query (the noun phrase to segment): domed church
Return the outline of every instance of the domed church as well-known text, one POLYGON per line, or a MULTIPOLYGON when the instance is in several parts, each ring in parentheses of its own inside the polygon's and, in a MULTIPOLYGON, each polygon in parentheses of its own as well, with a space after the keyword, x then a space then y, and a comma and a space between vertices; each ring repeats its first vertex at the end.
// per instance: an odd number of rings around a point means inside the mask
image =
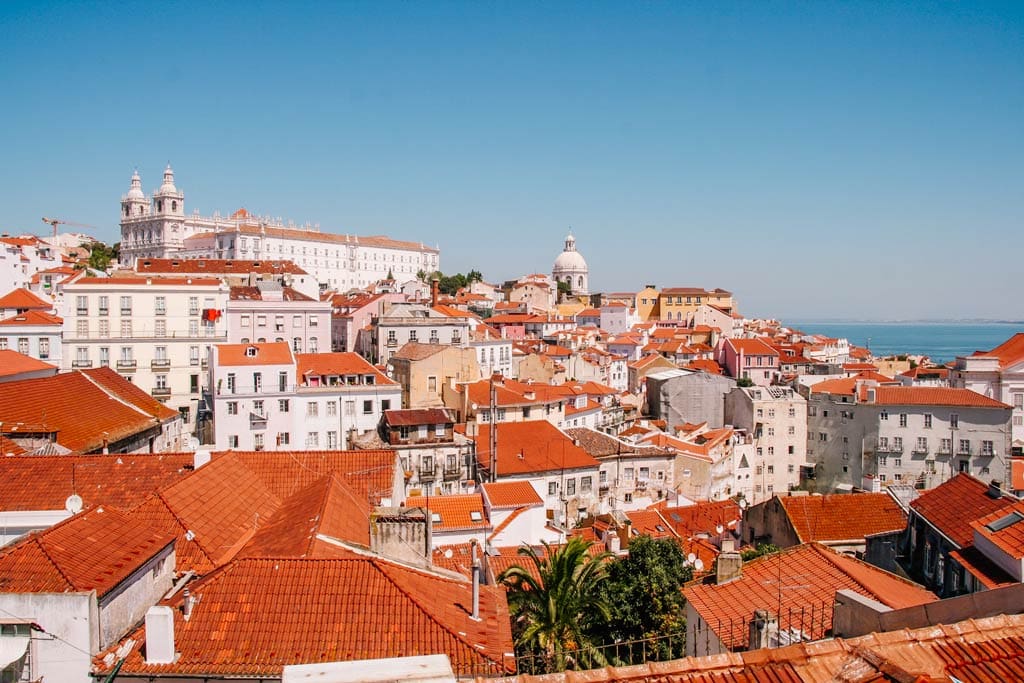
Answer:
POLYGON ((583 256, 576 250, 575 239, 571 233, 566 237, 564 249, 555 260, 552 271, 554 281, 568 283, 573 294, 580 295, 589 294, 588 285, 588 266, 583 256))

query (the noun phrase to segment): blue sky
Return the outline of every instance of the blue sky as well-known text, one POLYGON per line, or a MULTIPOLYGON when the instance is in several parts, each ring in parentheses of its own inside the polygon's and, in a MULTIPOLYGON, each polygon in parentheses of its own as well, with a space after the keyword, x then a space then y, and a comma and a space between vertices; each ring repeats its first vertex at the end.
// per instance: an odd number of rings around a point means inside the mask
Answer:
POLYGON ((644 285, 725 287, 736 293, 743 313, 789 317, 1024 317, 1020 236, 1024 217, 1024 3, 526 3, 6 3, 2 4, 0 229, 40 232, 43 214, 98 226, 97 237, 117 240, 118 202, 137 166, 147 193, 159 185, 163 165, 171 161, 188 210, 231 212, 239 206, 336 231, 388 235, 440 244, 444 271, 481 270, 491 281, 549 269, 570 225, 591 268, 592 288, 621 291, 644 285))

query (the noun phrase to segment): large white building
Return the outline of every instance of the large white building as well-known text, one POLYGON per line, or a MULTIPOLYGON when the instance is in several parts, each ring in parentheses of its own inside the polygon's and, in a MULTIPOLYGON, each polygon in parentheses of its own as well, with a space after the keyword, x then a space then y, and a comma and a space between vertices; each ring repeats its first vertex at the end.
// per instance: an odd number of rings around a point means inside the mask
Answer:
POLYGON ((184 193, 175 186, 173 170, 168 166, 164 172, 162 185, 149 198, 144 194, 138 172, 133 173, 129 192, 121 199, 121 264, 133 268, 139 258, 203 258, 258 260, 263 259, 289 259, 316 277, 322 288, 341 289, 366 286, 391 275, 398 281, 412 279, 418 271, 433 272, 439 270, 439 250, 419 242, 401 241, 382 236, 363 236, 321 232, 318 225, 301 227, 283 224, 279 219, 252 215, 243 208, 226 217, 215 214, 211 217, 185 213, 184 193))
POLYGON ((295 354, 287 342, 223 344, 213 347, 210 374, 214 412, 214 441, 218 449, 265 450, 340 450, 352 448, 357 437, 375 433, 385 410, 401 408, 401 387, 354 353, 295 354))
POLYGON ((955 367, 949 376, 952 386, 969 389, 1012 406, 1012 444, 1015 454, 1019 454, 1024 448, 1024 333, 1016 333, 1004 343, 987 352, 979 352, 969 356, 957 358, 955 367))
POLYGON ((89 277, 84 274, 65 285, 62 316, 64 320, 61 359, 62 369, 109 366, 140 388, 181 413, 187 431, 194 426, 196 403, 201 397, 203 373, 211 344, 226 342, 227 334, 224 312, 229 288, 217 278, 89 277))
POLYGON ((555 281, 569 284, 572 294, 589 294, 589 270, 585 259, 576 249, 574 236, 570 233, 566 238, 563 252, 556 258, 552 270, 552 276, 555 281))

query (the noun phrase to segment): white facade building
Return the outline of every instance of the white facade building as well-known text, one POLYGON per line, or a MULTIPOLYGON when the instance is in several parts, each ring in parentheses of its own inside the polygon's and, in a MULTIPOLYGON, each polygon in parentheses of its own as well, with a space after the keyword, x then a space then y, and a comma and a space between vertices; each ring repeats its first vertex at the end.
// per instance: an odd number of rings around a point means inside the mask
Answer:
POLYGON ((36 310, 29 310, 0 321, 0 349, 10 349, 39 360, 59 365, 61 361, 63 320, 51 314, 36 310))
POLYGON ((434 344, 447 344, 466 348, 470 343, 470 332, 475 326, 475 321, 469 314, 464 318, 456 317, 443 314, 426 305, 406 303, 396 303, 387 308, 380 316, 373 318, 373 330, 370 340, 370 347, 361 349, 363 355, 378 363, 384 363, 408 342, 416 342, 434 344))
POLYGON ((384 411, 401 406, 401 387, 354 353, 294 354, 286 342, 270 342, 262 344, 224 344, 213 347, 210 372, 214 413, 214 441, 218 449, 265 450, 341 450, 350 448, 357 437, 376 431, 384 411))
POLYGON ((28 288, 34 275, 38 272, 62 266, 62 259, 60 253, 44 241, 33 236, 11 237, 6 235, 0 236, 0 292, 6 292, 18 288, 28 288))
POLYGON ((185 213, 184 194, 175 186, 173 170, 167 166, 162 186, 149 197, 143 194, 139 173, 133 174, 129 192, 121 199, 121 264, 132 268, 140 258, 201 257, 250 260, 271 259, 289 259, 316 277, 322 288, 343 289, 365 286, 386 278, 390 272, 398 281, 410 279, 419 271, 433 272, 439 269, 439 250, 419 242, 401 241, 382 236, 362 236, 321 232, 318 225, 299 228, 268 217, 254 216, 243 208, 225 218, 216 213, 211 217, 185 213))
POLYGON ((61 368, 65 369, 109 366, 138 387, 182 414, 187 432, 195 425, 195 402, 201 398, 203 369, 211 345, 226 342, 226 324, 223 315, 229 289, 219 280, 208 278, 157 278, 135 277, 101 278, 81 277, 65 285, 61 368))
POLYGON ((251 287, 231 287, 226 309, 228 329, 227 343, 239 344, 287 341, 296 353, 318 353, 330 350, 331 342, 331 301, 322 302, 304 295, 289 287, 283 287, 275 281, 262 281, 251 287))
POLYGON ((950 381, 953 386, 967 389, 1012 406, 1012 415, 1011 419, 1013 448, 1016 455, 1024 448, 1024 333, 1018 333, 991 351, 970 356, 957 358, 955 367, 950 374, 950 381))
POLYGON ((589 270, 585 259, 576 249, 574 236, 570 233, 566 238, 563 252, 556 258, 552 270, 552 278, 557 282, 568 283, 573 294, 584 295, 589 294, 589 270))

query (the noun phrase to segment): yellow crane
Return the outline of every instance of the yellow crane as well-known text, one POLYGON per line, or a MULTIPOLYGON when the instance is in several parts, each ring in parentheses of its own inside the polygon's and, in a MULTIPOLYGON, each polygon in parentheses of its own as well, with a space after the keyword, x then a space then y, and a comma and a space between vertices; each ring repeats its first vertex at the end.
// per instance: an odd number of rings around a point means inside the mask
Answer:
POLYGON ((42 217, 42 221, 52 226, 53 230, 53 236, 56 237, 58 233, 58 225, 63 225, 96 229, 96 226, 51 218, 46 217, 42 217))

